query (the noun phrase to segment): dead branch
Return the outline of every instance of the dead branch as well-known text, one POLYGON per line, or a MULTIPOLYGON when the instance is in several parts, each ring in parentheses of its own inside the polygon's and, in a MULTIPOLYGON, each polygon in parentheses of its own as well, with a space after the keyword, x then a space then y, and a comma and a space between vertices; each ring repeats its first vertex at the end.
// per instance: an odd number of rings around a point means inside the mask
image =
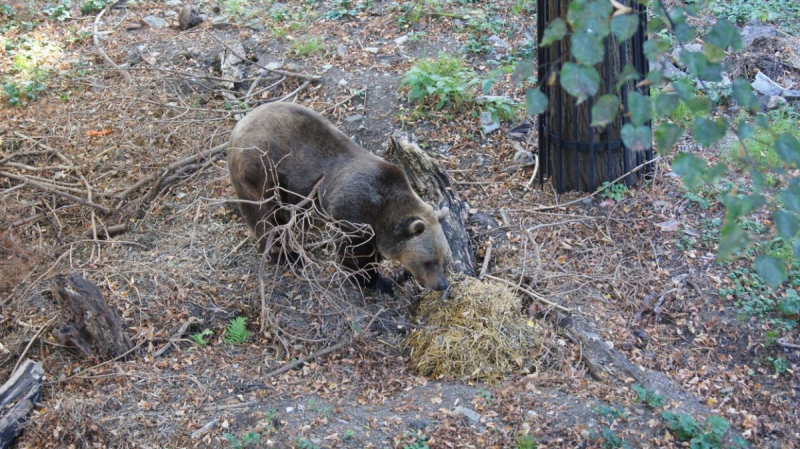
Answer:
POLYGON ((485 277, 502 283, 514 289, 517 289, 527 294, 532 298, 536 300, 544 303, 550 306, 566 312, 571 313, 572 309, 559 305, 530 290, 507 281, 503 279, 492 276, 487 274, 485 277))
POLYGON ((52 324, 61 314, 57 314, 43 325, 40 328, 31 339, 23 351, 20 355, 17 362, 14 367, 11 371, 16 372, 25 358, 30 348, 33 344, 45 330, 49 328, 52 324))
POLYGON ((173 336, 164 346, 154 353, 153 358, 157 358, 163 355, 171 347, 175 345, 177 341, 184 335, 189 327, 194 324, 200 323, 203 321, 196 317, 192 316, 182 325, 180 327, 177 332, 174 333, 173 336))
MULTIPOLYGON (((184 166, 197 163, 204 159, 226 150, 228 146, 228 142, 226 142, 210 149, 185 158, 178 161, 174 162, 161 170, 161 177, 165 176, 175 170, 184 166)), ((159 179, 159 174, 156 173, 141 180, 116 196, 120 200, 126 199, 129 195, 145 185, 153 182, 159 179)))
POLYGON ((25 359, 18 368, 14 370, 9 380, 0 387, 0 448, 9 448, 24 428, 28 417, 42 397, 42 387, 44 371, 41 363, 25 359))
POLYGON ((328 112, 334 110, 340 106, 348 102, 354 98, 363 94, 366 93, 367 89, 365 88, 366 89, 359 90, 354 93, 351 95, 331 106, 325 109, 323 112, 328 112))
POLYGON ((280 75, 302 79, 311 82, 316 83, 321 81, 321 77, 276 69, 271 69, 249 59, 235 51, 228 45, 218 38, 212 33, 207 34, 219 43, 234 55, 241 60, 252 64, 266 71, 280 75))
POLYGON ((112 213, 111 209, 105 207, 84 199, 56 189, 43 184, 24 176, 11 174, 11 173, 0 171, 0 176, 4 176, 8 178, 13 179, 52 194, 54 194, 89 207, 91 207, 100 211, 107 215, 112 213))
POLYGON ((266 374, 264 377, 269 378, 277 376, 308 362, 316 359, 325 355, 339 350, 355 341, 356 338, 363 337, 371 337, 377 335, 377 332, 371 332, 366 334, 362 334, 354 338, 343 340, 336 344, 319 350, 311 354, 296 360, 266 374))
POLYGON ((133 81, 131 77, 128 73, 124 71, 106 54, 101 45, 99 40, 99 36, 98 25, 102 17, 110 8, 110 6, 103 9, 97 16, 94 21, 93 30, 93 41, 95 46, 97 50, 106 62, 107 62, 124 76, 124 77, 128 82, 133 81))

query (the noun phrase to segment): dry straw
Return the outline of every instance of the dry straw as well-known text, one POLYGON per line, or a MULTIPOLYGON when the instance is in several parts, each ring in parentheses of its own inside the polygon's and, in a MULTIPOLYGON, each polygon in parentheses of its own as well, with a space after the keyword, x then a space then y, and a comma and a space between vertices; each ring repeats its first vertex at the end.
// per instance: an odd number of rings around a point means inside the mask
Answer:
POLYGON ((411 333, 403 342, 403 346, 409 357, 412 367, 423 375, 439 378, 453 378, 496 381, 511 373, 523 371, 532 363, 532 359, 541 344, 541 330, 538 325, 521 315, 521 300, 506 286, 496 283, 482 282, 476 279, 467 279, 452 287, 451 299, 442 299, 433 293, 423 298, 415 316, 424 325, 411 333))

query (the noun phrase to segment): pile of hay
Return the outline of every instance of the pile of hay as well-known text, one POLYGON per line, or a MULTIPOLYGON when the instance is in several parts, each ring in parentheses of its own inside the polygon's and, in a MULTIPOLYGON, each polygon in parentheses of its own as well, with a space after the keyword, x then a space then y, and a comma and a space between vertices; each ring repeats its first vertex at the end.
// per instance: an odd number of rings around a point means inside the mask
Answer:
POLYGON ((450 299, 440 299, 438 294, 433 293, 422 299, 416 314, 420 327, 412 332, 402 343, 413 368, 423 375, 439 378, 453 378, 494 381, 504 378, 508 374, 524 370, 530 363, 531 356, 541 344, 541 329, 532 321, 521 315, 521 300, 507 287, 493 283, 485 283, 475 279, 467 279, 451 288, 450 299))

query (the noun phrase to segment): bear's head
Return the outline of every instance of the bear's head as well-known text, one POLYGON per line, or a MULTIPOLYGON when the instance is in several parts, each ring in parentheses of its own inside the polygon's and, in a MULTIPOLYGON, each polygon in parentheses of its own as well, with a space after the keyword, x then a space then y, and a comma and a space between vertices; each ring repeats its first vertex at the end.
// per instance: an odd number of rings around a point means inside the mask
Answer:
POLYGON ((435 290, 444 290, 448 288, 445 265, 448 256, 449 246, 442 229, 440 222, 449 211, 446 207, 438 211, 427 205, 420 213, 402 220, 393 233, 390 247, 387 251, 383 252, 385 256, 401 264, 423 287, 435 290))

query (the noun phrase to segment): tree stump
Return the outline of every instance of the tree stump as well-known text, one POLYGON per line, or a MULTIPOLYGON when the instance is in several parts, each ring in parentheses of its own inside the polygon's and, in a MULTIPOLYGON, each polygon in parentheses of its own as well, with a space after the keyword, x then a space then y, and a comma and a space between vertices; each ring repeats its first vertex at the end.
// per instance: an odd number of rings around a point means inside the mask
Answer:
POLYGON ((23 429, 25 422, 42 396, 42 383, 44 371, 41 363, 25 359, 8 381, 0 387, 0 449, 8 449, 23 429))
POLYGON ((465 224, 468 218, 468 209, 466 203, 460 199, 453 187, 450 179, 441 163, 431 157, 408 138, 404 133, 396 132, 392 136, 386 155, 387 160, 400 166, 406 174, 414 190, 426 201, 438 207, 447 207, 450 213, 440 222, 450 247, 449 271, 475 277, 474 255, 471 241, 466 231, 465 224))
POLYGON ((103 361, 117 358, 130 350, 132 345, 115 310, 108 306, 101 292, 96 285, 74 272, 67 276, 57 275, 51 291, 62 309, 62 316, 66 317, 67 322, 53 334, 65 345, 74 346, 83 354, 90 357, 95 357, 103 361))

